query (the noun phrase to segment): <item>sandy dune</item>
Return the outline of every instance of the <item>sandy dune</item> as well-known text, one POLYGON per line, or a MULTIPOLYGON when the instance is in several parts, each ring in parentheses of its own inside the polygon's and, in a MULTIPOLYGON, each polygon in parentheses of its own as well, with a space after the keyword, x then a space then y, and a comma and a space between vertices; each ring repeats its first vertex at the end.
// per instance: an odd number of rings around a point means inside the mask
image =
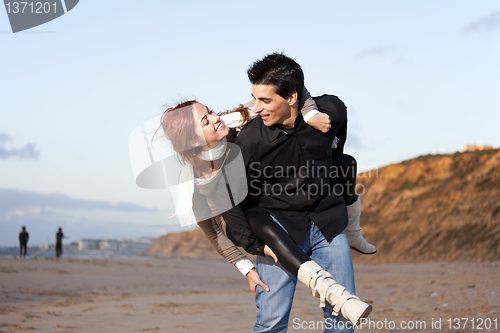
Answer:
MULTIPOLYGON (((52 260, 18 260, 0 256, 0 332, 38 331, 43 332, 251 332, 256 310, 246 281, 234 267, 219 259, 183 259, 177 258, 136 260, 100 259, 63 259, 58 263, 52 260)), ((381 331, 401 332, 406 331, 398 327, 402 321, 426 321, 426 331, 452 332, 459 331, 471 331, 471 322, 466 323, 466 330, 450 328, 448 319, 463 318, 489 318, 497 328, 490 331, 500 331, 500 290, 499 285, 500 263, 436 263, 393 265, 355 265, 358 296, 374 305, 371 330, 366 323, 360 331, 368 332, 381 331), (394 321, 396 329, 374 328, 374 324, 382 325, 383 320, 394 321), (441 317, 442 330, 432 329, 430 325, 441 317)), ((318 326, 322 319, 317 302, 303 285, 297 291, 288 332, 321 332, 318 326)), ((489 330, 476 328, 477 333, 489 330)))

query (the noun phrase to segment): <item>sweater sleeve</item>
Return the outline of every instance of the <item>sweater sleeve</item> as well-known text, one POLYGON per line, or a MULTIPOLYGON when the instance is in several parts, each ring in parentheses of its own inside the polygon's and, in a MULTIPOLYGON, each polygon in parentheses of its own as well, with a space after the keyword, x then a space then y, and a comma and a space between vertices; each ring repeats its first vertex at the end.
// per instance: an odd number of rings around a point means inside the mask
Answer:
POLYGON ((319 112, 315 101, 314 101, 306 87, 304 86, 301 98, 299 100, 299 109, 306 123, 315 115, 319 112))
POLYGON ((249 261, 243 253, 236 247, 234 243, 230 241, 224 233, 221 227, 224 223, 222 217, 219 215, 214 218, 205 220, 198 223, 205 236, 215 250, 226 260, 237 267, 243 275, 247 274, 249 270, 248 268, 253 268, 253 265, 249 266, 248 263, 249 261))

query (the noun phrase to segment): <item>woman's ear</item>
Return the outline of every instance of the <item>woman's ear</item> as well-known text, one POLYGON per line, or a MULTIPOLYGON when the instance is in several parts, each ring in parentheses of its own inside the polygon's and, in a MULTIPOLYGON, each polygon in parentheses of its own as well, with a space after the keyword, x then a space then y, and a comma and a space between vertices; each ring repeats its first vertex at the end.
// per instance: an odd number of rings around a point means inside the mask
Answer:
POLYGON ((200 146, 200 143, 197 141, 195 141, 191 144, 192 148, 195 148, 200 146))

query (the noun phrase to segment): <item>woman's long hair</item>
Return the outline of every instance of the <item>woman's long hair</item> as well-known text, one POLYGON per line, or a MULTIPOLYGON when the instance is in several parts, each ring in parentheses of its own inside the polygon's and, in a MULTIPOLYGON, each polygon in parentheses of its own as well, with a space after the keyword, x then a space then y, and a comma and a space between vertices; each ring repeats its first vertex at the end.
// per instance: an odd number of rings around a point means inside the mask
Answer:
POLYGON ((239 127, 237 128, 231 128, 228 135, 228 140, 229 142, 233 140, 233 138, 237 135, 239 130, 240 130, 251 120, 250 116, 250 112, 249 108, 244 106, 245 105, 240 104, 238 107, 232 110, 220 113, 221 116, 227 114, 236 112, 240 113, 242 121, 239 127))
POLYGON ((245 105, 240 104, 238 107, 232 110, 223 112, 218 115, 223 115, 231 113, 238 112, 241 114, 243 121, 241 127, 242 127, 248 123, 250 121, 249 108, 244 106, 245 105))
POLYGON ((161 123, 165 136, 170 140, 175 151, 177 152, 180 163, 184 165, 187 163, 193 164, 196 156, 202 151, 202 147, 195 147, 194 144, 199 141, 197 136, 193 112, 195 103, 199 103, 195 100, 189 100, 181 103, 172 108, 168 108, 163 114, 161 119, 161 123))

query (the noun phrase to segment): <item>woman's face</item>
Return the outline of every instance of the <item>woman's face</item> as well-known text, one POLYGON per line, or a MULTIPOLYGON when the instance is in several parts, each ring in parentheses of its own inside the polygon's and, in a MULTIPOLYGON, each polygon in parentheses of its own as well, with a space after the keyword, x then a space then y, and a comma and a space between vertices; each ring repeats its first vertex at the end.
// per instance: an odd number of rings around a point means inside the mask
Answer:
POLYGON ((196 129, 197 134, 200 139, 201 143, 205 142, 208 144, 214 142, 219 142, 228 135, 229 129, 221 121, 219 115, 214 112, 210 110, 205 106, 199 103, 195 103, 193 113, 195 119, 196 129))

